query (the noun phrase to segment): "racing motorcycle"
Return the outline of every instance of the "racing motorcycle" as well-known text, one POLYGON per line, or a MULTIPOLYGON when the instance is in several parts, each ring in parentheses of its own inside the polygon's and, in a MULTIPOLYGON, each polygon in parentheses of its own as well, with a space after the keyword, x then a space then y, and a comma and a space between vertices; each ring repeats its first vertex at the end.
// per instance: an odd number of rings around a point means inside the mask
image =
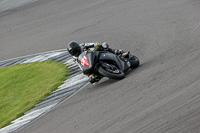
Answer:
POLYGON ((133 69, 138 67, 139 65, 139 59, 135 56, 130 53, 128 53, 128 58, 125 58, 119 55, 116 55, 107 51, 84 51, 84 52, 80 54, 76 61, 78 64, 82 72, 87 75, 95 75, 99 77, 107 77, 113 79, 123 79, 125 76, 125 72, 126 72, 131 68, 133 69))

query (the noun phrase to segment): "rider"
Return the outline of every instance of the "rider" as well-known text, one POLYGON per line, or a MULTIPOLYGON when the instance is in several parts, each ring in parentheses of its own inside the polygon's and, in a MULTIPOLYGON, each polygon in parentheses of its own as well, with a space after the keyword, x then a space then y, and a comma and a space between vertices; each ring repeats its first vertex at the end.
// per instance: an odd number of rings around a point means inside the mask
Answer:
MULTIPOLYGON (((114 54, 125 57, 126 58, 128 57, 129 53, 129 52, 124 53, 123 49, 117 50, 116 50, 109 48, 109 45, 105 42, 101 44, 97 42, 89 43, 84 43, 78 44, 77 42, 73 41, 71 42, 67 45, 67 49, 70 54, 72 55, 75 60, 76 60, 79 55, 84 51, 89 50, 94 51, 92 50, 99 51, 108 51, 114 54)), ((92 76, 89 76, 90 80, 91 81, 89 82, 93 84, 98 82, 101 78, 94 75, 90 75, 92 76)))

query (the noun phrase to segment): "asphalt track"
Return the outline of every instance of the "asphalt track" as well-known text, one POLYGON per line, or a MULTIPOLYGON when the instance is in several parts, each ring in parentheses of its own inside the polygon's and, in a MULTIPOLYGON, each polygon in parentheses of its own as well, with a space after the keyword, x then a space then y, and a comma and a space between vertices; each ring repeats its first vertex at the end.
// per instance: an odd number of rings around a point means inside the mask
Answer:
POLYGON ((60 133, 64 132, 71 133, 200 133, 200 59, 200 0, 194 0, 103 0, 99 1, 95 0, 41 0, 35 3, 0 14, 0 60, 8 59, 14 57, 57 49, 65 48, 67 42, 74 40, 80 42, 107 41, 112 48, 128 50, 138 56, 141 61, 141 66, 135 70, 131 70, 127 75, 125 79, 118 81, 105 79, 95 86, 89 85, 71 98, 61 104, 56 108, 40 118, 18 131, 20 133, 60 133))

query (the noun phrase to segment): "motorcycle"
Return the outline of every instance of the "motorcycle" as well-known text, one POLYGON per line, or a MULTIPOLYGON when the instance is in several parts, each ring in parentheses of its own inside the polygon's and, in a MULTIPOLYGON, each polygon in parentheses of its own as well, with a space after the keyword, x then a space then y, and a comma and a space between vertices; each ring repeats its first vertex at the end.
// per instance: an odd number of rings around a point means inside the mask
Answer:
POLYGON ((133 69, 138 67, 140 62, 138 58, 130 53, 129 52, 128 58, 125 58, 121 56, 117 55, 114 54, 107 51, 84 51, 84 52, 80 54, 76 61, 82 72, 87 75, 95 75, 102 78, 103 77, 107 77, 113 79, 123 79, 125 76, 125 72, 126 72, 131 68, 133 69))

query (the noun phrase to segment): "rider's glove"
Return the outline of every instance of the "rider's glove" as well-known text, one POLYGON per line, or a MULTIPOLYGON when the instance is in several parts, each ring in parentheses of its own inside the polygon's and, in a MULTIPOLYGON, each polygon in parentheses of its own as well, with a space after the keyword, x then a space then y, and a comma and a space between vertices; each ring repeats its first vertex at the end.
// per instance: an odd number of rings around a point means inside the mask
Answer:
POLYGON ((77 57, 74 57, 73 55, 73 62, 76 62, 77 61, 77 57))

